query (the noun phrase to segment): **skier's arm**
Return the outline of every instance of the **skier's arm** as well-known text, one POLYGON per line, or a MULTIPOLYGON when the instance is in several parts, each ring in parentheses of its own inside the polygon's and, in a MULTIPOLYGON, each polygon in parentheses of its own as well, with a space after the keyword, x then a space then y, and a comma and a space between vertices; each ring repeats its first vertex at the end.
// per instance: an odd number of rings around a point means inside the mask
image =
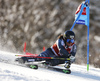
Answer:
POLYGON ((71 55, 74 56, 76 55, 77 47, 75 43, 72 48, 72 50, 71 55))
POLYGON ((61 43, 61 39, 58 39, 58 44, 57 45, 60 52, 62 54, 67 57, 68 57, 69 53, 68 52, 65 48, 61 43))
POLYGON ((75 62, 75 57, 77 49, 76 44, 74 44, 72 48, 72 50, 70 58, 71 63, 75 62))

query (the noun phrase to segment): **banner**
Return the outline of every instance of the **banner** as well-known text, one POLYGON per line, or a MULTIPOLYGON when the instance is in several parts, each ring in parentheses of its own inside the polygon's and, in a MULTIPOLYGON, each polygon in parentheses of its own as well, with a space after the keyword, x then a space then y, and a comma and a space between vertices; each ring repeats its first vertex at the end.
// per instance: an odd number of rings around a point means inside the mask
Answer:
POLYGON ((88 8, 84 2, 80 4, 77 9, 75 15, 75 21, 79 15, 80 10, 81 12, 82 6, 84 6, 83 11, 82 9, 82 13, 79 18, 76 22, 76 24, 88 25, 88 8))

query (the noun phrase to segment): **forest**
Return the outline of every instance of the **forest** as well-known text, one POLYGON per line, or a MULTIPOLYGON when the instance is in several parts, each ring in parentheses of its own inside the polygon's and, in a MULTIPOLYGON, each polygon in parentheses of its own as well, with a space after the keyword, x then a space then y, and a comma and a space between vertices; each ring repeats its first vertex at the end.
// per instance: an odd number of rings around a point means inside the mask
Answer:
MULTIPOLYGON (((5 51, 7 51, 17 53, 23 53, 24 42, 28 43, 27 44, 27 48, 26 48, 28 52, 40 54, 43 50, 43 46, 45 46, 45 48, 51 47, 52 44, 54 44, 60 34, 63 34, 66 30, 70 30, 71 26, 72 26, 75 19, 75 12, 80 3, 85 0, 0 0, 0 50, 5 51)), ((90 60, 89 60, 91 65, 95 66, 100 68, 100 1, 98 0, 90 0, 90 37, 89 35, 90 43, 89 54, 90 60)), ((76 35, 75 42, 77 46, 76 62, 74 63, 81 64, 86 64, 87 54, 87 27, 84 25, 75 25, 74 29, 72 30, 74 31, 76 35)))

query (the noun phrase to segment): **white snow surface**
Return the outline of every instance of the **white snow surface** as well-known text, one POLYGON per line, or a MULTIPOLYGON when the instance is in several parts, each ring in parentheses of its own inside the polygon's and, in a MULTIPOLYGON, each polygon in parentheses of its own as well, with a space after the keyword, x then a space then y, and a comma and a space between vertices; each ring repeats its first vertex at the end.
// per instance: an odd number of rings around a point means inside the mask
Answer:
POLYGON ((91 66, 90 67, 89 71, 87 73, 87 69, 86 66, 73 64, 71 65, 71 69, 72 73, 70 74, 66 74, 59 72, 46 69, 40 68, 37 70, 32 69, 25 67, 19 66, 14 62, 15 58, 16 58, 14 53, 12 53, 0 51, 0 81, 100 81, 100 70, 99 68, 95 68, 91 66))

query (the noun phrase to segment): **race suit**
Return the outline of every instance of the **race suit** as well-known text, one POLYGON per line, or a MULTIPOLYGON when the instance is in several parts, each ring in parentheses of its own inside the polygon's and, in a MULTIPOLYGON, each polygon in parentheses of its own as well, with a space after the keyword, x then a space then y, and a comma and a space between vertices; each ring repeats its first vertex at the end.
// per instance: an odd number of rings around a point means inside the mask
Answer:
MULTIPOLYGON (((59 57, 64 58, 68 58, 70 55, 75 56, 77 48, 76 49, 76 44, 74 43, 73 42, 71 46, 69 46, 65 45, 64 40, 62 39, 58 39, 52 46, 45 51, 42 52, 42 54, 41 52, 39 56, 44 57, 57 57, 61 58, 59 57)), ((46 60, 47 62, 51 62, 51 65, 55 66, 54 65, 62 64, 66 61, 64 60, 57 60, 59 59, 51 60, 47 60, 43 58, 37 58, 37 60, 42 61, 42 60, 46 60)))

